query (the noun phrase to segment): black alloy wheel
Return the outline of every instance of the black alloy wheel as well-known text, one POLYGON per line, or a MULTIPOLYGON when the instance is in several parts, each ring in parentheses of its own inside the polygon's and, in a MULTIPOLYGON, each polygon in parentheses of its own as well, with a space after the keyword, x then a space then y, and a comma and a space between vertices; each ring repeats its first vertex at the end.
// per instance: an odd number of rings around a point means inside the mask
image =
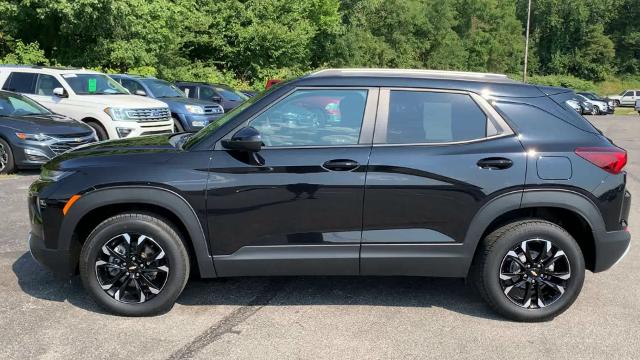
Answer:
POLYGON ((542 239, 531 239, 522 242, 511 249, 503 259, 500 268, 499 278, 501 287, 506 297, 515 304, 521 307, 529 309, 543 308, 557 301, 564 293, 571 275, 571 269, 569 261, 565 253, 555 244, 550 241, 542 239))
POLYGON ((95 263, 96 277, 103 290, 117 301, 125 303, 142 303, 153 298, 163 290, 169 275, 170 264, 163 248, 149 236, 136 233, 123 233, 113 238, 102 246, 102 250, 97 256, 95 263))

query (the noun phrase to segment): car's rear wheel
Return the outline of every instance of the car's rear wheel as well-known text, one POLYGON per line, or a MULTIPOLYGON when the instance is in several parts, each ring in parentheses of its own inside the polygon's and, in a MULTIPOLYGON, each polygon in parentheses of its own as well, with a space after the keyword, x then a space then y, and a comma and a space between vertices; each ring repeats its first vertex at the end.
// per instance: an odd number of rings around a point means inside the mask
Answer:
POLYGON ((138 213, 126 213, 109 218, 96 227, 88 237, 82 249, 80 257, 80 274, 84 287, 98 304, 110 312, 127 316, 144 316, 162 313, 170 309, 184 288, 189 275, 189 261, 186 249, 176 228, 168 221, 155 215, 138 213))
POLYGON ((593 108, 593 115, 600 115, 601 113, 601 112, 598 106, 594 105, 593 108))
POLYGON ((7 174, 12 173, 15 169, 15 164, 13 154, 11 147, 5 140, 0 138, 0 174, 7 174))
POLYGON ((583 256, 579 246, 569 233, 556 224, 540 220, 525 220, 506 225, 494 231, 485 238, 478 251, 470 275, 483 298, 499 313, 508 318, 519 321, 542 321, 550 319, 562 313, 575 301, 583 285, 585 268, 583 256))

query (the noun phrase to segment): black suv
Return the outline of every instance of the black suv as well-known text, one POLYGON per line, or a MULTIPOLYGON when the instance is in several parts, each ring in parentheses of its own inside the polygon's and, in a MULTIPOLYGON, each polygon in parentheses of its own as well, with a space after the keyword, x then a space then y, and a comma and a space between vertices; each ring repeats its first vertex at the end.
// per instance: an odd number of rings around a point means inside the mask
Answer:
POLYGON ((596 273, 608 269, 622 258, 630 243, 627 221, 631 196, 626 190, 626 154, 565 103, 576 95, 568 89, 535 86, 512 81, 501 75, 451 72, 371 69, 367 70, 323 70, 277 86, 243 103, 239 108, 195 134, 162 135, 100 143, 64 154, 45 165, 41 177, 30 187, 31 253, 40 263, 59 274, 70 275, 79 272, 88 293, 107 310, 124 315, 150 315, 170 310, 193 271, 204 277, 284 275, 388 275, 468 277, 494 309, 508 318, 526 321, 549 319, 569 308, 580 292, 586 269, 596 273), (327 111, 327 121, 317 122, 318 110, 327 111))

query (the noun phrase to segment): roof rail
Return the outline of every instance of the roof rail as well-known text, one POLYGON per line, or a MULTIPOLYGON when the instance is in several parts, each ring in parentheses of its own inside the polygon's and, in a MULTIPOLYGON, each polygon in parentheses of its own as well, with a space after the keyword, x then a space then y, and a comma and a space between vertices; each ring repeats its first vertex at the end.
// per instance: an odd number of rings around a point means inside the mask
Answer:
POLYGON ((12 64, 0 64, 0 68, 5 68, 9 67, 14 68, 21 68, 40 69, 44 69, 65 70, 84 70, 84 68, 71 67, 59 66, 37 65, 12 64))
POLYGON ((508 79, 507 75, 494 73, 471 72, 461 71, 436 70, 416 69, 400 69, 378 68, 345 68, 341 69, 325 69, 310 73, 311 77, 326 74, 343 74, 347 75, 352 74, 365 74, 363 73, 376 74, 419 75, 436 76, 465 77, 485 78, 490 79, 508 79))

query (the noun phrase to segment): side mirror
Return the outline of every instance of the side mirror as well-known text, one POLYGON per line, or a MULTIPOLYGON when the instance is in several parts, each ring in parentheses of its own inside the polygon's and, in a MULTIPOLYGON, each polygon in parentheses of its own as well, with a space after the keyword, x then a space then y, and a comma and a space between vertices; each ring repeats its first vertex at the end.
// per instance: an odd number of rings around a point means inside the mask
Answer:
POLYGON ((134 95, 143 96, 147 96, 147 93, 143 90, 142 90, 139 89, 134 91, 134 95))
POLYGON ((222 101, 222 98, 219 96, 213 96, 211 100, 214 102, 219 103, 223 102, 222 101))
POLYGON ((53 95, 62 98, 68 98, 69 95, 68 94, 62 87, 57 87, 53 89, 53 95))
POLYGON ((239 130, 233 135, 231 139, 224 139, 221 143, 224 148, 231 150, 235 150, 251 152, 259 152, 263 145, 261 135, 258 130, 252 127, 244 127, 239 130))

